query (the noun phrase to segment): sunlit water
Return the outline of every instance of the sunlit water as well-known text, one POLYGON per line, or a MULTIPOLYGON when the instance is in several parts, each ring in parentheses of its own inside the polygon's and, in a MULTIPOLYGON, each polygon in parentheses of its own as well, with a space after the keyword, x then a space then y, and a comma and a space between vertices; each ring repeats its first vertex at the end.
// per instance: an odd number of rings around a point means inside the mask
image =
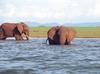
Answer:
POLYGON ((35 38, 28 41, 17 41, 9 39, 5 41, 0 41, 0 74, 100 74, 100 39, 94 38, 87 38, 81 39, 83 38, 75 39, 72 43, 72 45, 66 45, 62 46, 56 45, 51 45, 45 44, 46 40, 47 39, 39 38, 35 38))

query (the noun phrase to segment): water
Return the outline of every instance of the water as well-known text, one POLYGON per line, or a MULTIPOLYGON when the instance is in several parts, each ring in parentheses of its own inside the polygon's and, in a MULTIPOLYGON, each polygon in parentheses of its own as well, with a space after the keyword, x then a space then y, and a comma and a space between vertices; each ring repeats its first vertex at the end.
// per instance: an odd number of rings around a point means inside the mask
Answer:
POLYGON ((47 39, 39 38, 35 38, 28 41, 21 41, 9 40, 9 39, 5 41, 0 41, 0 74, 100 74, 100 39, 96 38, 79 38, 75 39, 72 43, 72 45, 65 45, 61 46, 57 45, 51 45, 45 44, 45 40, 47 39))

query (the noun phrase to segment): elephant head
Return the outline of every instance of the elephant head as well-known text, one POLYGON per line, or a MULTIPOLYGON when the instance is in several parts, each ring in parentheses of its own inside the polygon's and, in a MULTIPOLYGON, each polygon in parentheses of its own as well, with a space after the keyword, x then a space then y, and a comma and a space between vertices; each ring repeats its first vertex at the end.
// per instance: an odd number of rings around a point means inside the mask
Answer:
POLYGON ((24 33, 26 37, 27 40, 29 40, 29 28, 28 27, 25 23, 21 22, 20 23, 16 23, 18 24, 16 25, 18 30, 21 36, 23 33, 24 33))
POLYGON ((50 29, 49 30, 47 33, 48 39, 47 39, 49 42, 49 44, 54 45, 55 45, 59 44, 59 40, 58 31, 58 27, 53 27, 50 29))

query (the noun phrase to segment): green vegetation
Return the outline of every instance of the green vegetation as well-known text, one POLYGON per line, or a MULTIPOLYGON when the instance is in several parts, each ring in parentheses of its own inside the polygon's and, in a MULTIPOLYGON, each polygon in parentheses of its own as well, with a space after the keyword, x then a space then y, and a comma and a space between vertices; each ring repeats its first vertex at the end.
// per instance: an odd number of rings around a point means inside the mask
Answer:
MULTIPOLYGON (((74 27, 77 33, 76 37, 77 35, 77 37, 90 38, 88 37, 96 38, 100 38, 100 27, 74 27)), ((30 27, 30 37, 46 37, 47 35, 47 31, 52 27, 47 27, 42 26, 38 27, 30 27)))
POLYGON ((30 27, 30 37, 46 37, 47 35, 47 31, 51 28, 49 27, 30 27))
POLYGON ((93 38, 99 38, 100 36, 100 27, 75 27, 77 33, 77 37, 90 38, 90 37, 93 38))

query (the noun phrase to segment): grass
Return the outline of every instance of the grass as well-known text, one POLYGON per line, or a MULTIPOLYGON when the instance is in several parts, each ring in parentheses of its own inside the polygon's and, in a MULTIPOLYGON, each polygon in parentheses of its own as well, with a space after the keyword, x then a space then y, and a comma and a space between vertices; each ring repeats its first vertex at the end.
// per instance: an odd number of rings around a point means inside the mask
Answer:
MULTIPOLYGON (((74 27, 77 33, 76 37, 83 38, 100 38, 100 27, 74 27)), ((42 37, 47 37, 47 31, 52 27, 46 27, 42 26, 44 27, 41 26, 39 27, 30 27, 30 37, 39 37, 37 38, 42 37)))
POLYGON ((49 27, 30 27, 30 36, 33 37, 46 37, 47 35, 47 31, 51 28, 49 27))
POLYGON ((75 27, 77 33, 77 37, 88 38, 92 38, 90 37, 95 38, 100 38, 100 27, 75 27))

